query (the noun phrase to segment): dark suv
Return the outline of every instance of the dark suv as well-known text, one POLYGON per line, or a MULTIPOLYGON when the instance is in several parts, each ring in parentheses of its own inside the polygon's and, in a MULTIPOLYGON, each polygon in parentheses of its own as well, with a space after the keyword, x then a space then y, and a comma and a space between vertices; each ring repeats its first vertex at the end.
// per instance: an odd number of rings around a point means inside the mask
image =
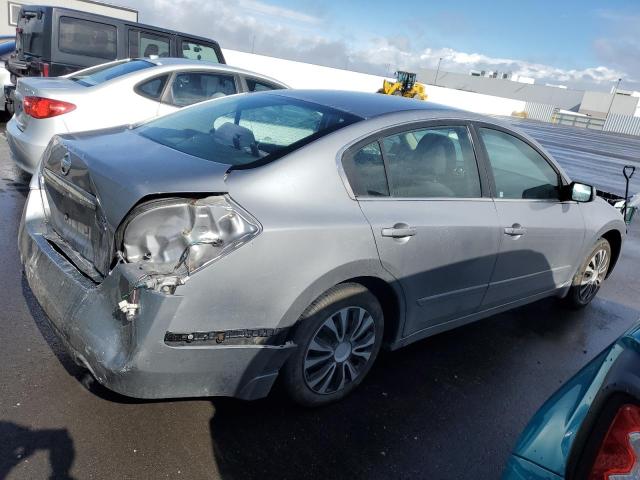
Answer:
MULTIPOLYGON (((16 49, 6 63, 14 85, 18 76, 59 76, 84 68, 118 59, 153 56, 166 57, 180 57, 220 63, 225 63, 219 44, 213 40, 115 18, 58 7, 32 5, 21 7, 16 33, 16 49)), ((13 87, 7 87, 7 103, 11 102, 13 87)))

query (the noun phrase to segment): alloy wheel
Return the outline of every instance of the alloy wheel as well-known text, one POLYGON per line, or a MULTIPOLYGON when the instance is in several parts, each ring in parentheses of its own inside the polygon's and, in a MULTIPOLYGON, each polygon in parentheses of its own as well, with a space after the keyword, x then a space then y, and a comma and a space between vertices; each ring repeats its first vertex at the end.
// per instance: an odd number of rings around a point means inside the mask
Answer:
POLYGON ((304 378, 308 387, 315 392, 321 394, 331 394, 344 389, 347 385, 356 380, 369 361, 374 348, 376 337, 375 323, 370 313, 361 307, 351 306, 342 309, 329 316, 320 326, 310 341, 304 356, 304 378))
POLYGON ((597 250, 590 259, 583 273, 579 289, 579 293, 580 299, 584 302, 589 302, 595 296, 606 276, 609 264, 609 256, 607 250, 603 248, 597 250))

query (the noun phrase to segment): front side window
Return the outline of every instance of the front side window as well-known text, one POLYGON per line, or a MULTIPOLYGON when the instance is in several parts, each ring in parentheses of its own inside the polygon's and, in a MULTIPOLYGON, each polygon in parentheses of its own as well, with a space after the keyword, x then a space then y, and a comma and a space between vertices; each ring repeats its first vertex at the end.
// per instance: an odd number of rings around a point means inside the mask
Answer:
POLYGON ((181 50, 183 58, 206 61, 210 62, 219 63, 219 60, 216 52, 213 47, 198 43, 183 40, 181 43, 181 50))
POLYGON ((115 59, 117 55, 116 42, 116 26, 70 17, 61 17, 59 23, 59 49, 63 52, 71 54, 89 56, 109 60, 115 59))
POLYGON ((231 96, 191 107, 146 123, 135 129, 139 134, 156 142, 174 149, 203 159, 234 166, 248 165, 273 160, 293 151, 331 132, 360 120, 357 116, 331 108, 283 96, 266 94, 255 94, 244 96, 231 96))
POLYGON ((72 81, 77 82, 85 86, 94 86, 124 75, 155 66, 154 64, 144 60, 121 61, 110 65, 96 67, 84 70, 69 77, 72 81))
POLYGON ((186 106, 209 99, 220 97, 233 94, 237 92, 233 76, 221 74, 190 72, 180 73, 176 75, 171 86, 172 103, 177 106, 186 106))
POLYGON ((377 196, 388 196, 389 194, 382 153, 378 142, 376 141, 359 149, 355 152, 351 154, 347 154, 343 161, 343 166, 354 194, 358 197, 377 196))
POLYGON ((382 142, 384 156, 387 162, 387 171, 390 193, 394 197, 424 198, 445 197, 476 198, 481 196, 481 187, 477 165, 468 130, 463 126, 429 128, 402 133, 384 138, 382 142))
POLYGON ((559 175, 551 166, 544 157, 528 144, 514 136, 497 130, 486 128, 480 128, 479 132, 486 149, 495 182, 497 198, 518 199, 559 199, 559 175))

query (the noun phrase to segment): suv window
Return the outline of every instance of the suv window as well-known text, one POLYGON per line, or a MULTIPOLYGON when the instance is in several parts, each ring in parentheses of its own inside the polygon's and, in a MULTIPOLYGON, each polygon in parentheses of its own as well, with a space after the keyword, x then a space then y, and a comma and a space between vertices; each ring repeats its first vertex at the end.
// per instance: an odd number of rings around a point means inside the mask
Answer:
POLYGON ((144 60, 134 60, 128 61, 118 62, 114 64, 87 69, 69 77, 70 79, 79 83, 85 86, 94 86, 115 78, 137 71, 156 66, 152 63, 144 60))
POLYGON ((145 97, 156 100, 161 96, 168 78, 168 75, 164 75, 144 82, 140 84, 135 87, 135 92, 145 97))
POLYGON ((250 92, 265 91, 269 90, 282 89, 282 87, 271 84, 267 82, 259 81, 254 79, 246 78, 247 87, 250 92))
POLYGON ((59 21, 59 35, 58 44, 61 51, 69 54, 82 55, 110 60, 117 58, 116 37, 116 26, 70 17, 61 17, 59 21))
POLYGON ((133 30, 129 30, 129 57, 134 58, 155 56, 162 57, 170 57, 170 38, 154 34, 133 30))
POLYGON ((520 199, 559 199, 559 176, 543 156, 538 153, 532 146, 512 135, 497 130, 486 128, 480 128, 479 132, 487 152, 495 181, 497 198, 520 199))
POLYGON ((382 142, 385 159, 387 163, 389 188, 392 196, 424 198, 444 197, 476 198, 481 196, 481 187, 477 164, 467 128, 463 126, 453 126, 451 127, 438 127, 406 132, 384 138, 382 142))
POLYGON ((207 61, 216 63, 220 63, 215 49, 213 47, 193 42, 182 40, 181 43, 181 50, 183 58, 207 61))
POLYGON ((382 153, 378 142, 374 142, 361 148, 354 153, 347 155, 343 162, 343 166, 354 194, 359 197, 366 196, 388 196, 389 194, 382 153))
POLYGON ((358 121, 360 117, 327 107, 286 97, 266 94, 236 95, 197 105, 147 123, 136 128, 140 135, 179 151, 211 161, 237 166, 269 161, 291 152, 314 140, 345 126, 358 121))
POLYGON ((187 72, 185 73, 180 73, 175 76, 171 87, 172 103, 177 106, 186 106, 209 99, 233 94, 237 92, 233 76, 229 75, 210 73, 187 72))

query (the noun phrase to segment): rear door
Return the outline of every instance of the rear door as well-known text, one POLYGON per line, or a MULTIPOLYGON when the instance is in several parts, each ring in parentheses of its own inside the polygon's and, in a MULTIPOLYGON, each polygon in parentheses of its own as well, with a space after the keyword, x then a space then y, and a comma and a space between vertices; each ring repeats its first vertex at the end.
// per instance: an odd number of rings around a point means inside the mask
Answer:
POLYGON ((534 145, 506 130, 490 125, 478 125, 477 130, 486 159, 495 195, 495 202, 501 229, 501 245, 493 276, 483 306, 487 308, 506 304, 535 295, 550 292, 570 282, 582 248, 584 236, 584 222, 580 207, 575 201, 559 201, 559 188, 562 182, 560 174, 549 160, 534 145))
POLYGON ((478 309, 487 289, 498 249, 498 221, 494 205, 483 181, 475 158, 472 140, 466 123, 406 127, 351 150, 344 163, 345 170, 363 212, 371 225, 382 264, 400 283, 405 294, 407 307, 404 335, 408 335, 429 327, 471 314, 478 309))
POLYGON ((171 36, 156 32, 134 29, 130 29, 128 36, 128 46, 129 58, 156 57, 171 57, 171 36))

